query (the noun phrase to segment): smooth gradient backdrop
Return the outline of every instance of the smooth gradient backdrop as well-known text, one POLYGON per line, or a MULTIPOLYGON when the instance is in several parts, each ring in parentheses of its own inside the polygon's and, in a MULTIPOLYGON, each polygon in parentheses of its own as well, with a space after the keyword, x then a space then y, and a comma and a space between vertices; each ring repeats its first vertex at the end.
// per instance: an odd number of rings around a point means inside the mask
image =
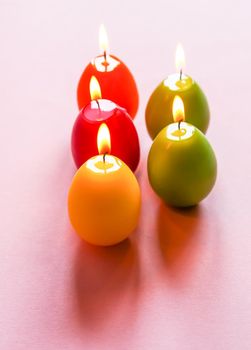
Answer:
POLYGON ((251 149, 251 68, 251 9, 249 1, 208 1, 204 0, 176 1, 167 0, 145 1, 86 0, 78 1, 36 1, 0 0, 0 219, 0 350, 72 350, 95 349, 150 350, 154 349, 191 350, 249 350, 251 346, 251 175, 250 153, 251 149), (70 138, 72 126, 77 115, 76 88, 81 72, 92 57, 98 53, 98 29, 101 22, 105 23, 110 41, 111 52, 125 61, 132 71, 138 84, 140 96, 140 108, 135 121, 142 148, 141 162, 137 174, 142 191, 142 212, 138 228, 131 238, 118 246, 104 249, 92 247, 80 241, 70 226, 67 214, 67 192, 75 170, 70 150, 70 138), (175 72, 174 53, 178 40, 184 45, 187 61, 185 71, 200 83, 208 97, 211 110, 211 123, 207 135, 216 152, 219 172, 216 185, 210 196, 197 207, 189 210, 177 210, 165 207, 149 187, 146 171, 146 161, 151 141, 147 134, 144 119, 144 111, 149 96, 157 84, 170 73, 175 72))

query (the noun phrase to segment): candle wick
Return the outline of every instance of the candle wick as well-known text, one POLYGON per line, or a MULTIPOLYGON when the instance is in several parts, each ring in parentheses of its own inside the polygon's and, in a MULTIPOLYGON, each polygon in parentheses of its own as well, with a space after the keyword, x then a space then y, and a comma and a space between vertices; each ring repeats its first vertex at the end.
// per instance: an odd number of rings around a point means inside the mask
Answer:
POLYGON ((105 164, 105 158, 107 153, 104 153, 103 156, 103 161, 105 164))
POLYGON ((182 69, 180 69, 180 80, 182 80, 182 69))
POLYGON ((98 108, 99 114, 99 118, 101 116, 101 112, 100 105, 98 99, 94 100, 96 101, 98 108))
POLYGON ((107 53, 105 49, 104 52, 104 59, 105 63, 104 61, 105 71, 107 71, 107 53))
POLYGON ((98 99, 95 100, 98 106, 99 111, 100 109, 100 105, 98 99))
POLYGON ((180 131, 181 120, 178 122, 178 128, 180 131))

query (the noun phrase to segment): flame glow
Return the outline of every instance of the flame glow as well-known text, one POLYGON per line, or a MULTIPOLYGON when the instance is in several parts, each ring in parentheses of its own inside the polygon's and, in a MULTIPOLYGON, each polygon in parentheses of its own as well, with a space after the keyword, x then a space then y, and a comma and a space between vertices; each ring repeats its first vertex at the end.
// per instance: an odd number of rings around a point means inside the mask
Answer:
POLYGON ((109 47, 109 43, 107 33, 105 28, 103 24, 101 24, 99 30, 99 46, 101 51, 102 49, 102 52, 106 52, 107 51, 109 47))
POLYGON ((102 123, 99 128, 97 138, 97 145, 99 153, 100 154, 109 154, 111 149, 111 145, 110 134, 109 129, 105 123, 102 123))
POLYGON ((179 43, 177 46, 176 50, 175 61, 177 71, 179 72, 183 70, 185 66, 185 56, 183 48, 181 44, 179 43))
POLYGON ((174 101, 173 99, 173 104, 172 108, 173 118, 175 122, 180 122, 185 120, 185 118, 184 105, 182 100, 179 96, 175 96, 174 101))
POLYGON ((102 98, 101 91, 101 89, 98 81, 95 76, 92 76, 90 80, 89 88, 91 99, 91 100, 95 100, 100 99, 102 98))

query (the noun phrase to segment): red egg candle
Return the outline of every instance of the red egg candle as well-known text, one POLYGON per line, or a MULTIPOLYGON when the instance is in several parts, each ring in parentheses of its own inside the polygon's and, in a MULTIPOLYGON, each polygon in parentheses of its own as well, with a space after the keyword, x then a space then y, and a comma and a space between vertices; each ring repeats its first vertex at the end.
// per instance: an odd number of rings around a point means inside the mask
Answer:
POLYGON ((138 165, 140 157, 140 151, 138 135, 133 122, 126 110, 115 103, 109 100, 101 98, 101 90, 97 79, 93 76, 90 81, 90 92, 91 100, 80 112, 75 122, 72 133, 72 138, 71 142, 72 152, 75 163, 78 168, 90 158, 98 153, 96 138, 96 136, 100 126, 104 121, 109 128, 111 140, 111 153, 120 159, 129 166, 132 171, 135 171, 138 165))
POLYGON ((90 101, 89 88, 89 83, 92 76, 95 76, 99 81, 102 91, 103 98, 113 101, 128 111, 129 115, 133 118, 135 117, 138 107, 139 99, 137 87, 132 74, 125 64, 115 56, 108 53, 108 41, 106 32, 103 24, 100 28, 99 38, 100 42, 100 49, 102 50, 102 54, 94 58, 86 67, 80 79, 77 90, 77 98, 79 109, 83 108, 90 101))

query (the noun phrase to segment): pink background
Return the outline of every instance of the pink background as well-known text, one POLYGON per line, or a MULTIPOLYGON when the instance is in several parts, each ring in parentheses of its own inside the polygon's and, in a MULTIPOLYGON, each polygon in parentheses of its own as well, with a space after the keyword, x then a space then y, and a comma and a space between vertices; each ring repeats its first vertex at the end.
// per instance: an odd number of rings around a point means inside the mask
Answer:
POLYGON ((250 6, 249 1, 183 1, 157 0, 150 3, 146 1, 36 1, 0 0, 0 94, 1 98, 0 131, 1 186, 0 205, 1 214, 0 269, 0 348, 5 350, 104 349, 251 349, 251 241, 250 222, 251 208, 250 193, 251 189, 250 164, 251 33, 250 6), (66 207, 67 191, 75 171, 69 147, 71 129, 77 113, 75 90, 81 72, 89 60, 98 53, 98 28, 101 21, 106 24, 110 40, 111 51, 127 63, 134 74, 138 84, 141 102, 136 121, 142 148, 141 163, 137 173, 143 196, 142 216, 137 231, 129 240, 118 246, 106 249, 91 247, 80 241, 69 225, 66 207), (185 211, 166 208, 150 189, 146 174, 146 158, 151 144, 144 122, 144 111, 148 97, 157 84, 174 70, 174 52, 178 40, 183 43, 187 60, 186 72, 198 80, 208 97, 211 109, 211 125, 207 135, 217 154, 219 169, 217 183, 211 195, 197 208, 185 211))

